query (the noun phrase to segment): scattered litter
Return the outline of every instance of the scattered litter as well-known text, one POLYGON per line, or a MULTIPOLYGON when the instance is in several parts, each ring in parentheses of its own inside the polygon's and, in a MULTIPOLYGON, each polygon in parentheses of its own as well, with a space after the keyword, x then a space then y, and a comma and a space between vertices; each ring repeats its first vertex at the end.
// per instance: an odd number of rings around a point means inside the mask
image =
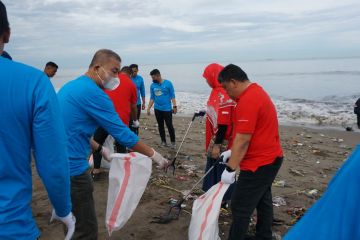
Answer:
POLYGON ((297 146, 303 146, 305 144, 301 143, 297 143, 297 146))
POLYGON ((177 174, 176 179, 181 181, 185 181, 189 180, 187 177, 179 175, 178 176, 177 174))
POLYGON ((285 180, 277 180, 279 181, 275 180, 274 181, 272 185, 278 187, 285 187, 285 180))
POLYGON ((272 239, 275 240, 282 240, 281 234, 280 236, 278 233, 273 233, 272 235, 272 239))
POLYGON ((317 189, 314 189, 310 190, 306 192, 305 191, 305 195, 309 197, 314 198, 317 196, 319 191, 317 189))
POLYGON ((310 135, 306 135, 306 138, 310 138, 309 139, 313 137, 310 135))
POLYGON ((320 164, 320 161, 316 161, 317 164, 320 164))
POLYGON ((292 207, 294 208, 289 208, 287 211, 288 214, 294 218, 291 220, 290 225, 294 225, 297 221, 301 219, 301 218, 304 214, 306 212, 306 208, 302 207, 292 207))
POLYGON ((287 205, 285 200, 283 200, 285 199, 279 196, 276 196, 272 198, 273 205, 277 207, 284 206, 286 206, 287 205))
POLYGON ((302 176, 304 177, 305 175, 298 170, 290 168, 289 170, 291 174, 292 172, 293 175, 302 176))
POLYGON ((321 137, 325 137, 325 135, 324 134, 320 134, 321 137))

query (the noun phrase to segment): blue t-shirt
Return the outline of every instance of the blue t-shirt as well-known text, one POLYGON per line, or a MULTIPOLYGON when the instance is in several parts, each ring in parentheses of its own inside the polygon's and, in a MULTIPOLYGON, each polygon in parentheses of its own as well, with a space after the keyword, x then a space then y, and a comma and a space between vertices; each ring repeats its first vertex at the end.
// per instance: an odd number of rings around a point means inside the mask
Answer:
POLYGON ((135 85, 136 85, 137 91, 137 105, 140 105, 141 103, 141 98, 144 97, 145 99, 145 89, 144 82, 143 78, 139 75, 136 75, 136 77, 133 77, 131 78, 135 85))
POLYGON ((160 110, 163 111, 170 111, 172 110, 172 106, 171 99, 175 99, 175 94, 174 89, 172 83, 168 80, 164 79, 161 83, 152 83, 150 87, 150 95, 151 93, 150 99, 155 101, 154 102, 154 109, 160 110))
POLYGON ((58 97, 63 117, 67 138, 67 142, 69 157, 70 176, 76 176, 82 174, 89 168, 87 157, 90 151, 90 139, 97 127, 101 126, 121 144, 127 147, 132 147, 138 142, 138 138, 128 127, 123 124, 115 110, 113 104, 110 99, 92 79, 84 75, 69 82, 62 87, 58 93, 58 97))
POLYGON ((63 217, 69 214, 71 210, 70 191, 70 182, 65 132, 55 91, 49 79, 43 72, 28 66, 0 57, 0 107, 1 111, 0 124, 1 128, 0 133, 0 213, 0 239, 10 240, 36 239, 40 234, 33 217, 31 208, 32 194, 31 149, 33 149, 37 170, 46 188, 50 200, 58 215, 63 217))

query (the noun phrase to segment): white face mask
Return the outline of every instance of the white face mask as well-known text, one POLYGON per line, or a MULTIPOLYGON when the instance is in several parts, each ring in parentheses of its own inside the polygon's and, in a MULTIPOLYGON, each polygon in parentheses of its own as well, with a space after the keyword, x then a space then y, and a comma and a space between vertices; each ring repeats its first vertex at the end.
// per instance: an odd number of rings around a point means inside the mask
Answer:
POLYGON ((103 82, 103 85, 104 89, 111 90, 113 90, 119 86, 120 82, 118 77, 112 77, 108 82, 104 84, 103 82))
POLYGON ((97 74, 101 81, 101 83, 104 89, 110 90, 114 90, 118 85, 119 87, 120 82, 118 77, 113 77, 109 76, 109 75, 102 66, 101 68, 105 73, 105 74, 107 81, 103 80, 97 72, 97 74))

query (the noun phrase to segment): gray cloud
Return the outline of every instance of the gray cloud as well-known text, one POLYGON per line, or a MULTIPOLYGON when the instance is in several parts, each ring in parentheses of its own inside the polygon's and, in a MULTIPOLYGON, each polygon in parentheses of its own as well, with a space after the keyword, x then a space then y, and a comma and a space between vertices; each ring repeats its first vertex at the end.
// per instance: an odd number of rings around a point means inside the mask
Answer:
POLYGON ((147 1, 125 0, 121 1, 69 0, 23 0, 15 1, 5 0, 12 29, 11 43, 6 48, 17 59, 39 67, 49 59, 57 60, 63 66, 80 67, 88 64, 93 53, 100 48, 110 48, 120 53, 124 61, 144 63, 166 63, 236 59, 326 57, 341 57, 360 55, 358 43, 360 39, 358 27, 360 23, 359 11, 360 5, 357 0, 336 1, 332 0, 305 1, 276 0, 242 1, 188 0, 179 2, 155 0, 147 1))

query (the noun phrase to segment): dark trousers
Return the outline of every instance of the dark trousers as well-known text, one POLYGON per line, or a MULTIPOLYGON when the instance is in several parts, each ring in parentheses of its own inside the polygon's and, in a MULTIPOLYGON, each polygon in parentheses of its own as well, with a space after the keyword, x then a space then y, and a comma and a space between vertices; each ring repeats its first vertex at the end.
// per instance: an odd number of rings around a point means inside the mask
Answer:
POLYGON ((357 114, 357 123, 359 130, 360 128, 360 114, 357 114))
MULTIPOLYGON (((137 135, 139 135, 139 128, 133 128, 132 125, 132 120, 130 120, 129 127, 131 131, 132 131, 137 135)), ((137 120, 141 119, 140 118, 141 112, 141 107, 142 105, 140 104, 138 105, 137 106, 137 120)))
MULTIPOLYGON (((214 185, 221 181, 221 176, 224 170, 226 165, 218 163, 214 167, 208 175, 204 178, 203 185, 202 189, 206 192, 207 191, 214 185)), ((235 183, 230 185, 223 198, 223 202, 229 201, 233 192, 235 185, 235 183)), ((206 172, 213 166, 217 159, 212 158, 208 156, 207 158, 207 162, 206 166, 205 171, 206 172)))
MULTIPOLYGON (((101 127, 97 128, 94 134, 94 141, 95 141, 99 144, 103 145, 105 141, 109 134, 108 134, 106 130, 101 127)), ((100 169, 101 165, 102 154, 98 152, 95 152, 93 153, 94 169, 100 169)), ((123 146, 115 141, 115 152, 120 153, 126 153, 126 148, 127 147, 123 146)))
POLYGON ((161 139, 162 142, 166 142, 165 130, 164 125, 164 121, 166 125, 167 126, 170 137, 171 142, 175 143, 175 132, 172 121, 172 111, 162 111, 155 109, 155 114, 158 125, 158 128, 161 139))
POLYGON ((80 175, 71 177, 71 191, 72 211, 76 219, 75 232, 72 240, 96 240, 98 233, 98 227, 93 196, 93 182, 90 173, 86 172, 80 175))
POLYGON ((281 166, 283 158, 278 156, 272 164, 266 165, 259 168, 254 172, 250 171, 240 171, 239 177, 234 190, 231 201, 231 208, 233 221, 230 229, 229 240, 243 240, 248 230, 248 227, 251 216, 256 207, 257 213, 256 236, 256 240, 272 240, 272 234, 273 211, 271 186, 281 166))

